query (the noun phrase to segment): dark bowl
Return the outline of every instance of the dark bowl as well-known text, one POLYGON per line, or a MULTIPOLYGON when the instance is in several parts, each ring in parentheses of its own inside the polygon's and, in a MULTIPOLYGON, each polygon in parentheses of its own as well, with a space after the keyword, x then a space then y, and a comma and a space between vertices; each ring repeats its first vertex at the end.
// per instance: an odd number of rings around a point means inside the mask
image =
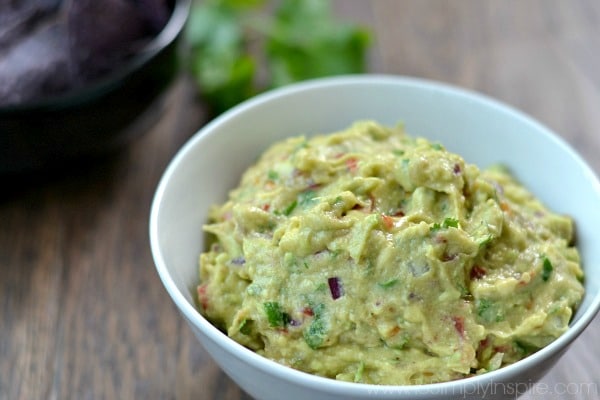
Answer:
POLYGON ((147 44, 144 48, 121 67, 93 84, 71 92, 37 102, 0 108, 0 173, 15 173, 35 170, 50 166, 56 166, 77 160, 85 160, 118 148, 131 139, 144 133, 158 116, 158 110, 167 90, 177 75, 179 68, 179 58, 178 43, 188 16, 191 0, 174 0, 170 17, 162 31, 147 44))

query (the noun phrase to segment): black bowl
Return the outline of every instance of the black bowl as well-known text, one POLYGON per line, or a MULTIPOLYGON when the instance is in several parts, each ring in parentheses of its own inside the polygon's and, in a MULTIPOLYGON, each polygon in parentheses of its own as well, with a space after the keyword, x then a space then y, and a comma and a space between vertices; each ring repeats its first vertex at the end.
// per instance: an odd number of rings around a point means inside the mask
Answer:
POLYGON ((43 167, 60 165, 76 159, 81 160, 110 151, 121 146, 132 138, 145 132, 158 114, 157 110, 167 90, 179 72, 179 58, 178 43, 188 16, 191 0, 175 0, 173 4, 170 18, 161 32, 148 43, 143 49, 120 68, 93 84, 78 90, 37 102, 0 108, 0 173, 12 173, 35 170, 43 167))

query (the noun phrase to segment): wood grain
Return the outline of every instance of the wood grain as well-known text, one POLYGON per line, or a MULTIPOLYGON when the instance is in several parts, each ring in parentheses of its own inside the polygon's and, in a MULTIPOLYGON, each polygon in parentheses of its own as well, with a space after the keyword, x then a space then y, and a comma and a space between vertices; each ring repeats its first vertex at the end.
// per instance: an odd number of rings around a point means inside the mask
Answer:
MULTIPOLYGON (((205 351, 199 346, 168 297, 155 272, 148 244, 148 215, 154 189, 168 161, 191 134, 207 121, 202 105, 198 103, 189 81, 184 76, 171 90, 158 122, 149 132, 112 157, 60 173, 7 179, 0 195, 0 399, 250 399, 212 362, 205 351)), ((371 27, 375 39, 369 59, 370 72, 418 76, 462 86, 493 96, 528 113, 554 130, 576 149, 600 173, 600 2, 589 0, 371 0, 339 0, 334 2, 338 14, 371 27)), ((522 396, 526 399, 596 399, 600 397, 600 348, 597 337, 600 332, 600 321, 598 317, 541 383, 550 389, 541 394, 539 384, 522 396)))

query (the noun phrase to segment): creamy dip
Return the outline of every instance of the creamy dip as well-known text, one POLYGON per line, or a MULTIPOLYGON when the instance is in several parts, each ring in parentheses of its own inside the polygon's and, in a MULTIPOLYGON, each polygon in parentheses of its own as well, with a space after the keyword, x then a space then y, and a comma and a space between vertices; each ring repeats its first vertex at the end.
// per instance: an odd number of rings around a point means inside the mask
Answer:
POLYGON ((453 380, 494 370, 523 358, 553 341, 567 329, 570 320, 584 293, 579 253, 573 245, 573 221, 550 211, 503 168, 480 170, 438 144, 406 135, 401 126, 389 128, 370 121, 360 121, 344 131, 310 138, 294 137, 273 145, 248 169, 226 203, 213 208, 204 230, 213 238, 208 250, 201 255, 198 302, 201 313, 235 340, 266 357, 299 370, 339 380, 388 385, 422 384, 453 380))

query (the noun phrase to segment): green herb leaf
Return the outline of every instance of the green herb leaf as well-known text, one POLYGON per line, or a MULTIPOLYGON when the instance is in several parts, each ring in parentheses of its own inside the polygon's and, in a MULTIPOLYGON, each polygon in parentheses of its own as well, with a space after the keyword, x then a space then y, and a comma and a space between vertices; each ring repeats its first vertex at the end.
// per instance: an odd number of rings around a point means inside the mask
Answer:
POLYGON ((278 86, 285 85, 295 81, 328 75, 363 72, 365 68, 365 51, 370 40, 370 34, 365 30, 339 22, 332 17, 330 2, 321 0, 283 0, 275 15, 274 21, 266 34, 268 39, 266 47, 272 76, 272 86, 278 86))
POLYGON ((208 102, 215 112, 220 112, 255 94, 253 82, 256 67, 254 59, 245 50, 244 28, 240 24, 240 9, 236 8, 234 2, 228 1, 210 1, 203 5, 193 7, 186 28, 186 37, 190 47, 189 68, 203 96, 208 102))
POLYGON ((442 227, 446 228, 451 227, 458 228, 459 224, 459 221, 456 219, 448 217, 443 221, 442 227))
POLYGON ((245 335, 249 335, 251 332, 251 330, 252 320, 246 319, 244 319, 241 323, 239 327, 239 332, 245 335))
POLYGON ((311 349, 316 349, 322 345, 325 339, 327 331, 326 323, 325 318, 325 305, 321 303, 311 308, 314 314, 314 318, 308 328, 303 331, 303 336, 305 341, 311 349))
POLYGON ((385 282, 379 283, 378 282, 378 286, 382 287, 383 288, 389 288, 395 285, 398 281, 398 279, 391 279, 385 282))
POLYGON ((275 302, 267 302, 263 303, 263 307, 268 320, 271 327, 284 327, 291 321, 291 317, 285 312, 280 307, 279 303, 275 302))
POLYGON ((495 322, 499 322, 505 319, 502 314, 497 308, 496 304, 492 300, 485 298, 481 299, 477 299, 475 303, 477 314, 483 321, 488 323, 495 322))
POLYGON ((482 239, 478 242, 478 246, 481 248, 486 246, 490 243, 491 243, 494 238, 493 235, 489 234, 484 238, 482 239))
POLYGON ((522 357, 526 356, 533 353, 538 350, 538 347, 529 344, 519 340, 515 340, 513 343, 514 348, 520 353, 522 357))
POLYGON ((459 221, 458 220, 453 218, 447 217, 447 219, 446 217, 442 223, 442 224, 438 223, 434 223, 430 228, 431 233, 432 232, 437 231, 443 228, 453 227, 458 229, 459 225, 459 221))
POLYGON ((320 283, 316 286, 315 291, 315 292, 320 293, 326 292, 328 289, 328 284, 326 283, 320 283))
POLYGON ((314 190, 309 189, 302 192, 298 195, 298 200, 300 205, 305 206, 310 204, 314 202, 315 201, 316 193, 314 190))
POLYGON ((189 51, 187 65, 197 84, 199 93, 212 110, 213 114, 218 114, 259 92, 295 81, 328 75, 365 72, 366 48, 370 43, 370 35, 368 31, 355 25, 338 21, 332 14, 329 0, 282 0, 274 3, 272 7, 265 7, 269 2, 262 0, 207 0, 193 5, 185 33, 189 51), (257 79, 259 59, 264 63, 265 76, 257 79))
POLYGON ((542 280, 546 283, 549 279, 553 270, 553 266, 550 260, 546 257, 544 257, 542 271, 542 280))
POLYGON ((296 200, 295 200, 287 206, 283 211, 283 213, 285 216, 289 216, 291 214, 298 204, 296 200))

